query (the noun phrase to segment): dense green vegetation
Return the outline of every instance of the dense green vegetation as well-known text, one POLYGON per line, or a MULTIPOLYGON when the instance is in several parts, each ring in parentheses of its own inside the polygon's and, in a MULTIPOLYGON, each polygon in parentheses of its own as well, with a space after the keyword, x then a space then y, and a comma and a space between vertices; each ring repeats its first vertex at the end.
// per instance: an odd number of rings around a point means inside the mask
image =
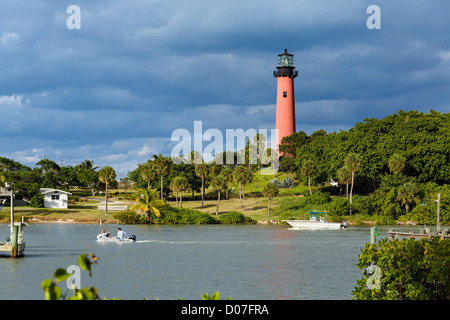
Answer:
MULTIPOLYGON (((233 211, 221 215, 217 218, 207 213, 192 209, 174 207, 170 205, 167 205, 159 211, 159 217, 153 214, 152 222, 158 224, 181 224, 185 225, 212 224, 255 224, 256 221, 238 212, 233 211)), ((128 210, 126 211, 120 211, 113 214, 113 217, 118 220, 123 224, 142 224, 149 223, 149 219, 133 210, 128 210)))
MULTIPOLYGON (((450 177, 450 114, 444 114, 431 110, 428 114, 415 111, 399 112, 381 119, 366 119, 347 131, 328 133, 321 130, 308 135, 301 131, 283 139, 280 149, 283 153, 293 155, 281 158, 280 171, 274 176, 262 176, 259 170, 265 166, 250 156, 250 149, 263 155, 265 137, 260 135, 248 140, 245 149, 238 152, 231 152, 234 164, 221 165, 201 161, 201 155, 195 152, 184 156, 184 161, 180 163, 162 155, 155 155, 145 163, 140 164, 124 178, 116 182, 114 169, 110 167, 97 168, 92 160, 86 160, 75 166, 60 166, 48 159, 40 160, 33 169, 9 159, 0 157, 0 188, 6 180, 13 186, 17 197, 30 201, 32 206, 42 207, 42 199, 38 196, 40 188, 47 187, 68 190, 82 188, 89 191, 92 196, 110 188, 141 189, 134 195, 125 194, 121 196, 141 203, 134 209, 145 214, 147 222, 154 222, 179 221, 180 212, 171 211, 165 213, 165 217, 158 217, 160 204, 142 203, 145 190, 153 190, 152 200, 158 197, 165 203, 175 201, 177 208, 182 208, 186 201, 201 201, 200 211, 204 212, 204 201, 216 200, 215 212, 218 219, 225 200, 239 198, 241 208, 229 210, 244 213, 246 198, 267 197, 267 215, 281 220, 288 216, 299 216, 309 210, 327 211, 333 220, 349 219, 354 221, 371 220, 381 224, 390 224, 399 220, 430 224, 436 223, 436 195, 440 194, 441 224, 450 224, 450 189, 448 184, 450 177), (235 163, 240 156, 244 160, 242 164, 235 163), (305 199, 297 198, 301 194, 305 199), (420 205, 424 201, 427 205, 420 205)), ((229 151, 215 157, 226 157, 229 151)), ((111 192, 105 192, 107 197, 112 197, 111 192)), ((185 221, 197 221, 187 217, 185 221)), ((267 154, 273 154, 269 148, 267 154)), ((189 211, 182 211, 187 216, 189 211)))
POLYGON ((357 281, 357 285, 352 293, 358 300, 378 300, 382 299, 393 300, 450 300, 450 275, 449 271, 450 265, 450 241, 434 238, 418 240, 412 239, 400 240, 392 240, 384 239, 375 244, 367 244, 360 254, 358 266, 363 272, 363 277, 357 281))
MULTIPOLYGON (((284 139, 280 150, 295 155, 281 160, 281 171, 297 173, 298 180, 312 180, 312 184, 322 186, 322 191, 327 191, 331 194, 349 194, 349 213, 362 213, 374 217, 378 223, 390 223, 399 219, 409 219, 421 223, 436 223, 436 202, 438 192, 441 197, 441 223, 450 224, 449 210, 450 190, 448 185, 450 177, 450 115, 432 111, 426 114, 415 111, 399 112, 381 119, 365 119, 363 123, 358 123, 348 131, 335 132, 328 134, 322 129, 308 136, 303 132, 298 132, 284 139), (339 188, 325 187, 330 180, 339 182, 339 188), (427 199, 429 206, 419 206, 423 199, 427 199)), ((331 206, 336 213, 346 211, 346 205, 343 200, 339 200, 331 206)))
POLYGON ((403 156, 404 165, 400 172, 405 176, 417 183, 434 182, 440 184, 448 183, 450 178, 449 146, 450 142, 450 114, 444 114, 433 111, 426 114, 415 111, 399 112, 381 119, 366 119, 362 122, 358 123, 348 131, 333 132, 328 134, 322 130, 315 132, 308 137, 302 130, 286 138, 280 150, 295 154, 296 158, 288 158, 281 162, 283 171, 297 172, 301 164, 307 160, 312 161, 317 169, 313 177, 314 183, 324 183, 332 179, 339 181, 337 171, 344 166, 346 157, 353 152, 361 156, 361 166, 356 177, 355 186, 359 192, 373 192, 381 183, 384 176, 391 173, 389 166, 391 158, 397 154, 403 156))

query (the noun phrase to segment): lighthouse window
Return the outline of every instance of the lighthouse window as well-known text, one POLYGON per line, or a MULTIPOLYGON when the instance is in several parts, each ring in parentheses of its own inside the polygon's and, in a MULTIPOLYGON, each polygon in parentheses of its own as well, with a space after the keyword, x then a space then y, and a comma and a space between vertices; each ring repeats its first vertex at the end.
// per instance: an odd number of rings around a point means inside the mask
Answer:
POLYGON ((287 96, 287 92, 285 92, 287 91, 283 92, 283 97, 286 98, 287 96))

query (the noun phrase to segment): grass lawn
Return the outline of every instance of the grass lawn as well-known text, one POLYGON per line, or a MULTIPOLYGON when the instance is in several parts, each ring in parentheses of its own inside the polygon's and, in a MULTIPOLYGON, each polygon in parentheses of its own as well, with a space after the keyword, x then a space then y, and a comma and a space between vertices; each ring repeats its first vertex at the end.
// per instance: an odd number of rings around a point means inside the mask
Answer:
MULTIPOLYGON (((32 220, 34 218, 45 221, 73 219, 80 222, 93 220, 97 221, 102 220, 113 220, 111 212, 105 215, 104 211, 97 210, 97 206, 70 205, 68 209, 55 209, 43 208, 21 207, 15 207, 14 210, 15 220, 20 221, 22 216, 26 219, 32 220)), ((1 213, 2 214, 1 218, 3 222, 9 222, 10 217, 9 214, 9 208, 4 208, 1 213)))
MULTIPOLYGON (((109 211, 107 216, 103 211, 99 211, 96 204, 92 205, 90 204, 78 203, 76 204, 69 204, 69 209, 32 208, 34 207, 21 206, 14 208, 15 220, 20 222, 22 215, 25 219, 32 220, 34 218, 44 221, 61 220, 68 220, 72 219, 76 221, 85 222, 92 220, 95 222, 101 220, 113 220, 113 212, 109 211)), ((273 218, 273 210, 277 207, 278 199, 273 199, 271 207, 272 216, 268 218, 267 211, 267 206, 268 202, 267 198, 261 197, 247 197, 243 202, 243 206, 241 209, 239 198, 221 199, 219 206, 219 214, 223 214, 232 211, 237 211, 256 220, 267 220, 273 218)), ((189 208, 215 215, 216 210, 217 200, 205 200, 203 209, 201 206, 201 200, 183 201, 182 206, 185 208, 189 208)), ((9 223, 10 215, 10 207, 4 207, 0 212, 0 222, 9 223)), ((175 200, 167 202, 172 206, 176 206, 175 200)), ((133 204, 131 201, 127 206, 130 208, 133 204)))
MULTIPOLYGON (((243 202, 243 207, 240 206, 240 202, 239 198, 231 198, 228 200, 221 199, 219 206, 219 215, 233 211, 236 211, 250 217, 255 220, 267 220, 274 217, 268 217, 268 199, 263 197, 255 197, 251 198, 247 197, 243 202)), ((217 203, 217 200, 205 200, 204 203, 204 207, 201 206, 201 201, 191 201, 183 202, 183 207, 193 209, 215 215, 217 203)), ((271 209, 272 210, 277 206, 276 199, 272 200, 271 209)), ((175 201, 170 205, 175 206, 175 201)))
MULTIPOLYGON (((261 191, 268 182, 273 179, 273 175, 266 175, 254 174, 252 182, 245 187, 245 199, 241 208, 239 197, 239 185, 234 183, 229 184, 229 200, 225 200, 225 193, 222 194, 219 206, 219 214, 237 211, 255 220, 266 220, 277 219, 279 214, 288 212, 291 216, 308 219, 306 211, 311 210, 322 210, 321 206, 302 205, 301 196, 309 193, 308 186, 298 182, 295 187, 288 189, 281 189, 278 197, 271 199, 271 217, 268 216, 268 198, 262 196, 261 191), (234 186, 234 192, 230 191, 234 186)), ((22 216, 30 222, 38 220, 44 221, 73 220, 77 222, 91 222, 96 223, 100 220, 114 222, 113 213, 110 209, 107 216, 104 211, 99 211, 97 207, 100 203, 99 199, 104 200, 105 194, 97 194, 93 197, 89 189, 71 190, 72 195, 78 198, 76 203, 69 203, 69 209, 55 209, 24 207, 15 207, 15 220, 20 221, 22 216)), ((217 193, 213 192, 206 188, 204 206, 201 206, 201 194, 196 191, 194 200, 192 200, 191 193, 187 192, 183 199, 182 207, 198 210, 215 216, 217 201, 217 193)), ((109 190, 110 201, 126 203, 129 209, 134 204, 133 200, 123 200, 134 198, 125 197, 122 189, 109 190)), ((9 223, 10 215, 10 207, 4 207, 0 212, 0 222, 9 223)), ((294 174, 277 173, 276 178, 280 181, 289 176, 294 178, 294 174)), ((173 206, 177 206, 173 195, 168 203, 173 206)), ((127 189, 126 194, 134 194, 137 190, 127 189)), ((341 217, 348 218, 352 220, 357 217, 341 217)), ((318 189, 313 186, 313 193, 318 189)))

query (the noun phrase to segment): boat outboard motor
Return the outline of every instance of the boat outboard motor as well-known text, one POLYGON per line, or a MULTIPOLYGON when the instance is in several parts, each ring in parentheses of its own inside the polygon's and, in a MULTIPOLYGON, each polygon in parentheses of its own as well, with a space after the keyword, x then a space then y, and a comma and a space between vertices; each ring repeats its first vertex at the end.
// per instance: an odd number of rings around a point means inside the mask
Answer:
POLYGON ((340 228, 341 227, 343 229, 347 228, 348 227, 348 223, 349 222, 343 221, 342 220, 340 228))
POLYGON ((128 237, 130 240, 136 241, 136 236, 134 235, 130 235, 132 236, 128 237))

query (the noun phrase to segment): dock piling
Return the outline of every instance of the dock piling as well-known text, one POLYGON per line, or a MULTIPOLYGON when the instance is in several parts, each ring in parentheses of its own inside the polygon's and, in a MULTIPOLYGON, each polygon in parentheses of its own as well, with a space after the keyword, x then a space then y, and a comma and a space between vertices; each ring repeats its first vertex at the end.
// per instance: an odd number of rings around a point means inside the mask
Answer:
POLYGON ((18 242, 19 226, 15 225, 12 225, 11 230, 12 230, 11 237, 11 257, 16 258, 19 254, 18 242))
POLYGON ((371 227, 370 234, 370 243, 372 244, 376 242, 376 236, 378 236, 377 229, 377 227, 371 227))

